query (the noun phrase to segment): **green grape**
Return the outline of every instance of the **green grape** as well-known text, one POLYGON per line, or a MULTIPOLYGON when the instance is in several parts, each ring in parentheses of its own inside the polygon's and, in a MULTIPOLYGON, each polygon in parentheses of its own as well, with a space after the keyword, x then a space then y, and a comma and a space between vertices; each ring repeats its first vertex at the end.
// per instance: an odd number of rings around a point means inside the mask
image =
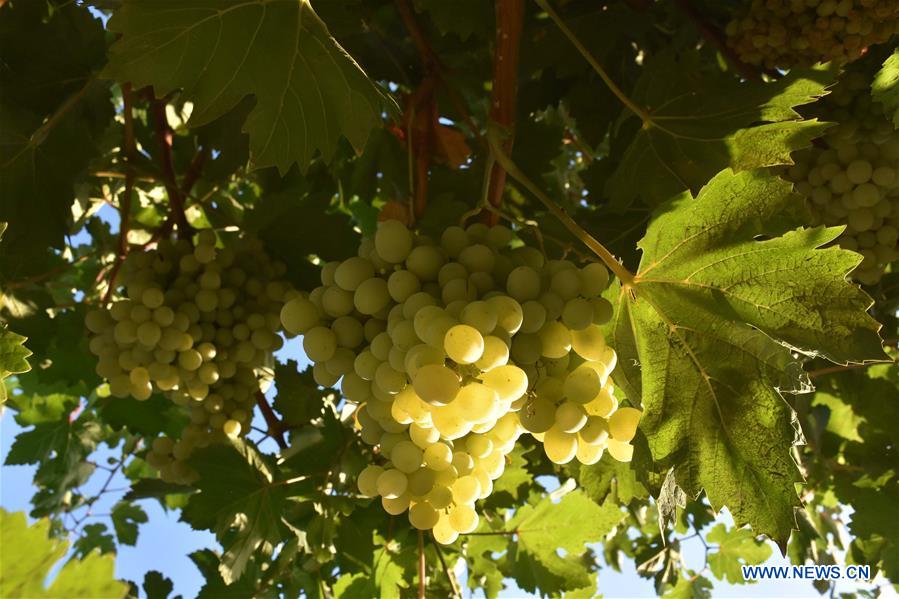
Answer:
POLYGON ((594 324, 582 330, 571 331, 571 347, 576 353, 586 360, 597 361, 602 359, 606 348, 605 339, 602 330, 599 326, 594 324))
POLYGON ((632 460, 633 452, 633 446, 628 443, 609 438, 606 448, 611 456, 616 460, 623 462, 629 462, 632 460))
POLYGON ((223 428, 223 432, 228 436, 234 438, 238 437, 240 435, 242 428, 241 423, 236 420, 230 419, 224 423, 223 428))
POLYGON ((427 364, 419 368, 412 385, 415 391, 421 399, 430 404, 438 406, 450 403, 458 394, 460 387, 459 377, 451 370, 443 365, 433 364, 427 364))
POLYGON ((404 261, 411 251, 413 244, 413 239, 411 234, 407 228, 401 222, 394 220, 388 220, 379 223, 377 231, 375 235, 374 242, 375 248, 379 256, 384 260, 391 263, 399 263, 404 261))
POLYGON ((543 433, 549 430, 555 422, 555 417, 556 407, 552 402, 538 398, 531 401, 527 402, 518 414, 522 427, 529 432, 534 433, 543 433))
POLYGON ((354 293, 344 290, 337 286, 332 286, 325 289, 322 298, 322 306, 327 315, 333 317, 337 317, 350 314, 354 308, 354 293))
POLYGON ((460 477, 452 483, 451 490, 455 505, 470 504, 475 502, 480 494, 480 485, 476 477, 469 475, 465 475, 460 477))
POLYGON ((406 495, 398 497, 382 497, 382 507, 389 515, 400 515, 408 509, 410 502, 410 498, 406 495))
POLYGON ((572 267, 570 268, 565 268, 554 274, 551 281, 550 288, 565 301, 567 301, 577 296, 580 290, 580 272, 576 269, 572 267))
POLYGON ((372 278, 363 282, 356 290, 353 299, 354 304, 357 310, 363 314, 368 315, 373 315, 378 313, 387 307, 391 300, 387 283, 384 279, 378 278, 372 278))
POLYGON ((388 363, 384 362, 378 366, 375 373, 374 382, 380 389, 390 394, 395 394, 400 392, 406 385, 406 379, 404 375, 396 370, 388 363))
POLYGON ((571 348, 571 341, 572 335, 570 330, 561 323, 557 321, 552 321, 547 323, 539 330, 538 335, 541 345, 542 356, 554 359, 567 355, 571 348))
POLYGON ((475 328, 483 335, 487 335, 495 329, 497 325, 498 317, 495 307, 485 301, 476 301, 468 304, 464 307, 461 313, 461 322, 475 328))
POLYGON ((409 254, 406 260, 406 268, 423 282, 432 281, 436 281, 439 272, 446 261, 444 256, 440 249, 434 246, 429 246, 423 245, 414 248, 409 254))
POLYGON ((520 329, 521 333, 537 333, 543 327, 546 322, 547 314, 545 307, 537 301, 530 300, 525 302, 521 305, 522 315, 522 323, 520 329))
POLYGON ((451 448, 447 445, 443 443, 436 443, 424 449, 423 456, 423 460, 427 467, 436 471, 442 471, 451 467, 453 454, 451 448))
POLYGON ((306 298, 302 297, 297 297, 284 304, 281 310, 280 319, 285 329, 292 334, 302 334, 319 324, 320 320, 317 308, 313 303, 306 298))
POLYGON ((394 466, 400 471, 408 474, 413 472, 421 466, 422 460, 422 450, 410 441, 403 441, 396 444, 390 453, 390 459, 394 466))
POLYGON ((329 329, 322 326, 317 326, 308 330, 303 337, 303 347, 305 352, 309 359, 318 362, 325 362, 333 356, 337 348, 337 339, 335 334, 329 329))
POLYGON ((563 324, 571 330, 582 330, 594 323, 594 310, 591 302, 582 298, 574 298, 565 303, 561 316, 563 324))
POLYGON ((484 339, 480 332, 475 328, 471 326, 463 324, 452 326, 446 333, 444 339, 444 349, 448 357, 459 364, 471 364, 480 359, 484 351, 484 339))
POLYGON ((459 534, 453 527, 448 516, 440 518, 433 528, 432 533, 436 541, 441 544, 446 545, 454 543, 458 539, 459 534))
POLYGON ((367 497, 374 497, 378 495, 378 489, 377 482, 379 477, 385 471, 382 467, 375 465, 367 465, 360 473, 357 479, 357 486, 361 494, 367 497))
POLYGON ((579 270, 580 286, 580 294, 587 298, 592 298, 601 294, 608 285, 609 279, 609 273, 605 266, 599 263, 590 263, 579 270))
POLYGON ((430 530, 436 525, 439 519, 439 515, 436 509, 427 501, 422 501, 412 505, 409 511, 409 520, 413 527, 420 530, 430 530))
POLYGON ((607 421, 603 418, 596 416, 589 416, 583 426, 578 432, 579 439, 583 444, 594 445, 599 445, 605 443, 609 436, 609 429, 607 421))
POLYGON ((391 299, 399 303, 403 302, 413 295, 419 292, 421 288, 421 284, 418 278, 408 270, 399 270, 392 273, 387 280, 388 290, 391 299))
POLYGON ((600 373, 589 364, 582 364, 570 372, 566 378, 564 384, 564 396, 570 401, 581 404, 586 404, 593 400, 602 388, 604 382, 600 373))
POLYGON ((498 295, 485 300, 488 304, 492 305, 497 315, 497 326, 508 333, 513 334, 517 333, 523 322, 523 311, 520 304, 514 299, 508 296, 502 295, 498 295))
POLYGON ((450 257, 454 258, 458 257, 463 250, 471 244, 470 240, 465 230, 457 226, 450 226, 444 230, 441 236, 441 245, 450 257))
POLYGON ((381 473, 376 480, 376 485, 378 494, 385 498, 394 499, 403 495, 406 491, 408 484, 408 478, 402 471, 395 469, 388 469, 381 473))
POLYGON ((496 412, 500 407, 498 394, 488 386, 478 383, 470 383, 461 388, 454 402, 462 412, 465 418, 472 422, 480 422, 493 416, 495 418, 496 412))
POLYGON ((466 505, 456 503, 450 510, 448 516, 450 525, 457 533, 466 534, 474 531, 477 527, 479 520, 478 516, 473 507, 466 505))
POLYGON ((628 442, 632 440, 635 435, 642 413, 641 411, 634 408, 624 407, 615 411, 608 419, 609 433, 612 439, 623 442, 628 442))
POLYGON ((540 277, 537 271, 528 266, 519 266, 512 271, 508 276, 506 283, 506 287, 510 296, 519 302, 524 302, 528 300, 535 300, 539 297, 541 289, 541 284, 540 277))
POLYGON ((507 364, 509 359, 509 346, 501 339, 491 335, 484 336, 484 350, 481 357, 475 363, 479 370, 484 371, 488 371, 507 364))
POLYGON ((489 272, 493 269, 495 262, 495 258, 493 250, 486 246, 481 244, 475 244, 466 247, 458 254, 458 262, 464 266, 470 272, 489 272))
POLYGON ((375 276, 375 269, 369 261, 361 257, 352 257, 339 264, 333 273, 333 282, 341 288, 347 291, 354 291, 364 282, 375 276))
POLYGON ((437 510, 444 510, 450 506, 453 501, 451 489, 448 487, 440 485, 435 485, 425 497, 428 502, 437 510))
POLYGON ((547 430, 543 441, 545 453, 550 460, 557 464, 564 464, 569 462, 575 457, 578 445, 577 436, 571 433, 565 432, 556 426, 554 426, 547 430))
POLYGON ((494 390, 498 395, 500 400, 507 403, 513 401, 524 394, 527 390, 528 386, 528 380, 527 376, 523 370, 514 365, 505 365, 490 370, 480 375, 480 380, 487 386, 494 390))
POLYGON ((577 432, 586 424, 588 416, 582 405, 571 401, 565 401, 556 408, 555 417, 555 425, 564 432, 571 433, 577 432))
POLYGON ((576 452, 575 457, 580 463, 587 465, 592 465, 599 462, 604 452, 605 448, 603 445, 592 445, 580 442, 579 441, 576 452))

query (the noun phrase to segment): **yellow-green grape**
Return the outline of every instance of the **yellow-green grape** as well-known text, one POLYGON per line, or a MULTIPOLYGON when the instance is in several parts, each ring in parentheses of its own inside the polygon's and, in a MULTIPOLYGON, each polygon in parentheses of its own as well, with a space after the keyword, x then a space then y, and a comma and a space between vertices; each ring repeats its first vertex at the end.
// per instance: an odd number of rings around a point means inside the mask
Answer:
POLYGON ((450 522, 449 516, 445 516, 440 518, 433 528, 432 533, 436 541, 441 544, 446 545, 453 543, 458 539, 459 534, 450 522))
POLYGON ((605 448, 603 445, 592 445, 579 442, 576 451, 575 458, 581 463, 585 465, 592 465, 599 462, 604 452, 605 448))
POLYGON ((389 304, 391 300, 387 283, 384 279, 378 278, 370 278, 358 286, 353 297, 354 305, 359 312, 366 315, 371 315, 376 314, 386 308, 389 304))
POLYGON ((465 475, 460 477, 452 484, 451 489, 454 501, 457 505, 474 503, 478 498, 481 489, 477 478, 471 475, 465 475))
POLYGON ((477 527, 479 519, 475 509, 469 505, 461 504, 456 503, 450 510, 448 515, 449 523, 455 531, 461 534, 466 534, 474 531, 477 527))
POLYGON ((566 432, 555 426, 545 432, 543 441, 545 453, 550 460, 557 464, 564 464, 570 462, 576 455, 578 444, 577 435, 566 432))
POLYGON ((408 474, 413 472, 421 466, 422 460, 422 450, 410 441, 401 441, 395 445, 390 453, 390 459, 394 466, 400 471, 408 474))
POLYGON ((324 362, 331 358, 334 354, 337 348, 337 340, 335 335, 330 329, 320 326, 316 326, 306 332, 303 337, 303 347, 306 354, 310 359, 316 362, 324 362))
POLYGON ((596 416, 589 416, 583 426, 578 432, 579 439, 582 443, 592 445, 600 445, 606 442, 609 436, 609 429, 607 421, 603 418, 596 416))
POLYGON ((555 422, 555 418, 556 406, 551 402, 538 397, 526 403, 518 413, 521 424, 524 429, 532 433, 543 433, 549 430, 555 422))
POLYGON ((579 270, 580 290, 581 295, 587 298, 595 297, 601 294, 609 284, 609 273, 605 266, 599 263, 590 263, 579 270))
POLYGON ((541 289, 541 284, 539 272, 528 266, 519 266, 509 273, 507 278, 506 285, 507 290, 510 296, 519 302, 523 302, 529 300, 535 300, 539 297, 541 289))
POLYGON ((447 404, 454 400, 460 389, 460 381, 457 374, 445 366, 437 364, 427 364, 419 368, 413 383, 414 390, 421 399, 430 404, 438 406, 447 404))
POLYGON ((620 462, 631 462, 633 455, 633 446, 629 443, 620 441, 610 438, 607 443, 606 449, 611 457, 620 462))
POLYGON ((360 473, 357 479, 357 485, 361 494, 368 497, 374 497, 378 495, 378 488, 377 483, 378 479, 385 470, 377 465, 368 465, 360 473))
POLYGON ((230 419, 224 423, 222 428, 223 432, 228 436, 234 438, 238 437, 240 435, 242 427, 240 422, 236 420, 230 419))
POLYGON ((379 257, 388 262, 393 263, 399 263, 404 261, 412 249, 413 243, 412 235, 402 222, 395 220, 387 220, 379 223, 374 240, 375 249, 379 257))
POLYGON ((593 306, 590 301, 577 297, 569 300, 565 304, 561 314, 562 321, 566 327, 572 330, 581 330, 594 323, 594 311, 593 306))
POLYGON ((470 364, 475 362, 483 356, 484 348, 484 339, 480 332, 472 326, 461 324, 454 326, 447 331, 444 337, 444 348, 448 357, 459 364, 470 364))
POLYGON ((427 467, 436 471, 442 471, 451 467, 453 455, 452 450, 449 446, 443 443, 435 443, 424 450, 423 455, 423 460, 427 467))
POLYGON ((497 316, 497 326, 504 331, 511 335, 517 333, 523 322, 523 313, 521 305, 514 298, 504 295, 496 295, 485 300, 488 304, 492 306, 497 316))
POLYGON ((396 469, 387 469, 378 476, 376 483, 378 494, 385 498, 394 499, 403 495, 406 491, 408 484, 408 480, 406 474, 396 469))
POLYGON ((612 438, 618 441, 627 442, 631 441, 635 435, 642 413, 641 411, 634 408, 624 407, 615 411, 608 419, 609 429, 609 433, 612 438))
POLYGON ((603 387, 604 381, 600 373, 588 364, 582 364, 570 372, 565 379, 563 388, 564 396, 569 400, 581 404, 586 404, 592 401, 597 395, 603 387))
POLYGON ((572 334, 566 326, 557 321, 552 321, 547 323, 539 330, 538 335, 541 345, 542 356, 554 359, 560 358, 568 353, 571 348, 571 340, 572 334))
POLYGON ((602 359, 606 347, 604 335, 601 328, 595 324, 587 327, 581 330, 574 330, 570 332, 572 349, 585 360, 598 361, 602 359))
POLYGON ((280 317, 282 324, 287 331, 292 334, 303 334, 320 323, 320 319, 317 307, 307 298, 300 296, 292 299, 283 306, 281 310, 280 317))
POLYGON ((397 497, 392 497, 382 496, 382 507, 389 515, 400 515, 408 509, 410 504, 410 499, 408 495, 404 495, 397 497))
POLYGON ((436 525, 439 519, 439 515, 436 509, 427 501, 414 503, 409 510, 409 520, 413 527, 420 530, 430 530, 436 525))
POLYGON ((496 336, 488 335, 484 337, 484 349, 481 357, 474 364, 482 371, 489 371, 493 369, 507 364, 509 357, 509 347, 503 340, 496 336))
POLYGON ((491 418, 495 418, 500 407, 499 399, 497 393, 488 386, 478 383, 470 383, 461 388, 454 402, 463 417, 467 420, 473 422, 480 422, 491 418))
POLYGON ((476 301, 468 304, 464 307, 461 313, 461 322, 474 328, 483 335, 487 335, 495 329, 497 325, 498 319, 496 308, 486 301, 476 301))
POLYGON ((555 415, 555 425, 561 430, 568 433, 574 433, 579 431, 587 423, 587 414, 581 404, 570 401, 565 401, 556 408, 555 415))
POLYGON ((512 365, 504 365, 492 369, 480 375, 480 380, 497 393, 501 401, 510 402, 520 397, 527 391, 528 385, 528 378, 524 371, 516 366, 512 365))

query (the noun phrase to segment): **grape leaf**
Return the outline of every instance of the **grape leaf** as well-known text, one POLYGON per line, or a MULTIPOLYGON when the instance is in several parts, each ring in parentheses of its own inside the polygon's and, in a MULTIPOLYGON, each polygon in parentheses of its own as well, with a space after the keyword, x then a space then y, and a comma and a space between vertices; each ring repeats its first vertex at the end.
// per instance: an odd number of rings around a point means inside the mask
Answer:
POLYGON ((720 580, 725 580, 732 584, 741 584, 745 583, 740 566, 761 564, 771 556, 772 551, 769 545, 756 539, 750 530, 743 528, 735 528, 728 530, 724 523, 718 523, 706 536, 706 541, 711 544, 718 544, 718 549, 710 552, 708 556, 708 564, 714 576, 720 580))
POLYGON ((200 491, 192 496, 182 514, 182 519, 196 528, 214 530, 221 541, 233 526, 237 531, 227 537, 219 571, 226 585, 240 579, 252 554, 263 545, 269 551, 287 536, 287 528, 281 519, 287 495, 287 485, 275 483, 272 470, 251 444, 236 440, 233 444, 210 446, 196 452, 189 461, 201 476, 195 485, 200 491))
POLYGON ((174 586, 171 580, 155 570, 151 570, 144 575, 143 588, 148 599, 167 599, 174 589, 174 586))
POLYGON ((899 128, 899 49, 893 51, 892 55, 886 59, 881 70, 876 75, 872 84, 872 96, 874 100, 881 103, 895 126, 899 128))
POLYGON ((227 584, 223 579, 220 573, 220 556, 208 548, 190 553, 190 558, 205 577, 205 582, 196 599, 244 599, 255 596, 256 591, 254 581, 248 576, 240 579, 231 584, 227 584))
POLYGON ((65 597, 89 597, 99 599, 117 599, 126 597, 129 589, 128 585, 114 579, 114 565, 112 555, 90 554, 82 560, 74 559, 68 560, 46 590, 43 584, 51 568, 67 554, 68 542, 48 536, 51 521, 43 518, 29 527, 23 512, 10 513, 0 508, 0 545, 7 549, 15 548, 15 559, 3 559, 0 571, 0 597, 52 598, 65 597))
POLYGON ((17 2, 0 7, 0 54, 4 57, 0 77, 0 86, 4 91, 0 107, 0 193, 5 199, 0 205, 0 220, 10 222, 8 249, 1 255, 5 276, 11 276, 33 256, 46 253, 48 247, 62 247, 74 197, 74 184, 98 149, 98 138, 113 115, 107 87, 92 78, 92 73, 105 59, 105 33, 101 23, 84 7, 71 3, 48 10, 47 3, 17 2))
POLYGON ((533 593, 539 588, 542 592, 552 594, 567 588, 581 588, 590 585, 591 579, 583 563, 577 557, 585 551, 586 544, 599 541, 623 519, 624 513, 616 502, 607 502, 599 506, 580 490, 566 494, 557 504, 549 496, 536 505, 524 505, 507 524, 507 529, 515 531, 518 541, 510 546, 508 561, 512 564, 511 573, 521 587, 533 593), (558 550, 566 552, 565 557, 560 557, 558 550))
POLYGON ((110 60, 102 75, 124 82, 131 81, 137 88, 152 85, 159 98, 181 88, 183 100, 195 104, 188 124, 199 127, 225 114, 247 96, 255 96, 256 103, 243 127, 249 135, 251 156, 256 167, 275 166, 284 174, 295 162, 304 170, 318 150, 326 160, 332 157, 342 134, 360 151, 373 128, 379 123, 384 99, 378 89, 330 34, 307 0, 253 0, 230 4, 212 0, 129 0, 116 11, 107 26, 122 37, 109 48, 110 60))
POLYGON ((111 518, 119 543, 132 546, 136 544, 138 533, 138 525, 148 521, 147 513, 137 504, 125 501, 119 501, 112 509, 111 514, 111 518))
POLYGON ((682 573, 674 587, 668 589, 663 596, 666 599, 711 599, 713 587, 712 582, 705 577, 691 571, 687 571, 686 573, 682 573))
POLYGON ((632 400, 641 397, 644 415, 641 425, 655 461, 675 467, 676 483, 694 499, 704 487, 714 510, 727 505, 738 527, 750 522, 756 533, 769 535, 783 547, 795 522, 793 509, 799 502, 793 485, 801 478, 789 452, 798 435, 792 411, 779 393, 807 390, 807 378, 791 351, 822 356, 839 363, 884 359, 877 322, 866 313, 873 300, 845 278, 861 257, 837 248, 819 249, 835 239, 841 230, 819 228, 790 231, 800 204, 785 182, 758 171, 735 174, 727 169, 715 177, 693 200, 687 193, 661 207, 640 244, 644 256, 632 286, 616 288, 619 302, 613 324, 612 340, 620 359, 615 380, 632 400))
POLYGON ((633 101, 646 108, 650 120, 636 133, 609 182, 607 190, 616 206, 623 208, 639 198, 652 207, 687 189, 694 193, 720 170, 729 167, 739 171, 774 165, 793 164, 789 153, 808 146, 829 125, 813 120, 803 120, 793 107, 811 102, 823 94, 825 86, 832 81, 833 74, 825 70, 795 71, 774 83, 749 87, 726 75, 702 76, 688 65, 676 63, 667 53, 648 65, 633 94, 633 101))
POLYGON ((97 548, 101 554, 114 553, 116 548, 115 541, 112 535, 108 533, 108 527, 102 523, 92 523, 84 526, 81 531, 80 535, 74 543, 73 548, 75 553, 80 559, 84 559, 88 555, 97 548))
POLYGON ((7 400, 7 392, 4 380, 14 374, 21 374, 29 371, 31 367, 26 359, 33 353, 23 345, 27 338, 10 331, 4 326, 0 326, 0 405, 7 400))

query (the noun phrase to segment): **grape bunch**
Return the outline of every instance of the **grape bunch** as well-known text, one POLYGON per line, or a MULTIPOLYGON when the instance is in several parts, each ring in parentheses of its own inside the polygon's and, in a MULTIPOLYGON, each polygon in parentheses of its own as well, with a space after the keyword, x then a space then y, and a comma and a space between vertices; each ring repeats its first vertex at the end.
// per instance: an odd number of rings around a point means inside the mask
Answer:
POLYGON ((125 296, 112 302, 108 309, 93 310, 86 315, 86 325, 91 334, 90 349, 98 358, 96 372, 108 381, 108 393, 116 397, 148 400, 154 392, 164 393, 171 401, 189 411, 190 422, 178 441, 164 437, 154 440, 147 462, 160 469, 163 479, 188 483, 194 476, 185 462, 194 447, 248 432, 259 384, 258 372, 270 359, 270 354, 281 346, 279 314, 285 300, 293 291, 280 278, 285 273, 285 265, 269 260, 258 240, 240 239, 232 247, 216 248, 216 234, 209 229, 198 232, 196 246, 188 240, 162 240, 154 250, 130 252, 122 263, 117 282, 125 296))
POLYGON ((851 61, 862 55, 868 46, 884 42, 899 31, 899 0, 751 0, 726 26, 728 44, 743 62, 772 69, 811 65, 818 62, 830 62, 843 63, 851 61))
POLYGON ((313 378, 324 387, 339 384, 345 398, 358 406, 353 416, 363 441, 374 446, 386 463, 368 465, 356 480, 361 494, 380 498, 386 512, 397 515, 407 511, 412 527, 432 531, 438 542, 449 543, 478 526, 475 502, 488 496, 505 467, 506 456, 529 423, 550 424, 537 433, 552 460, 563 463, 577 457, 590 464, 596 461, 608 445, 613 456, 629 460, 627 430, 637 422, 627 416, 610 428, 605 420, 617 407, 608 377, 616 361, 597 324, 609 320, 612 306, 599 296, 608 283, 608 271, 596 262, 579 269, 570 261, 548 260, 537 249, 520 244, 509 227, 477 225, 446 228, 439 242, 412 232, 398 220, 382 221, 374 237, 362 239, 357 256, 322 267, 321 286, 286 303, 280 316, 287 332, 303 335, 303 348, 313 363, 313 378), (577 401, 555 401, 568 397, 566 388, 550 398, 557 381, 569 382, 577 401), (596 376, 583 376, 584 368, 596 376), (569 370, 577 375, 560 376, 569 370))
POLYGON ((794 183, 796 191, 808 198, 816 223, 830 226, 847 225, 837 242, 841 247, 858 252, 865 258, 852 275, 863 284, 876 284, 882 276, 887 265, 899 259, 899 135, 880 104, 873 101, 870 94, 870 77, 856 68, 847 72, 829 95, 819 102, 818 116, 823 120, 836 121, 837 125, 827 130, 817 145, 794 154, 795 165, 787 170, 785 176, 794 183))

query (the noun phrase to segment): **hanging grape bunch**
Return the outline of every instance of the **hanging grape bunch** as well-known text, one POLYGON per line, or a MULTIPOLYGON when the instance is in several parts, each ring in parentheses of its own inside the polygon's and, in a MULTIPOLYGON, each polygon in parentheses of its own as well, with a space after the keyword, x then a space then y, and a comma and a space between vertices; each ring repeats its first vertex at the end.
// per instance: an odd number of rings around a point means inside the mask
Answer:
POLYGON ((607 446, 614 457, 627 461, 640 412, 629 408, 618 409, 608 377, 615 364, 615 352, 606 346, 598 325, 611 317, 611 304, 598 296, 608 283, 608 271, 596 262, 579 269, 570 261, 546 260, 540 250, 514 243, 511 229, 480 224, 446 229, 439 243, 410 231, 397 220, 382 221, 373 239, 363 239, 356 257, 323 265, 320 287, 285 304, 280 316, 287 332, 303 335, 303 347, 313 363, 315 381, 328 387, 338 383, 346 399, 358 405, 354 418, 363 440, 376 448, 387 462, 367 466, 356 481, 362 494, 380 498, 384 509, 395 516, 408 510, 413 527, 432 530, 439 543, 450 543, 479 524, 474 502, 488 496, 505 466, 505 458, 524 429, 533 431, 551 460, 562 464, 576 457, 586 464, 598 461, 607 446))
POLYGON ((894 34, 899 32, 899 0, 752 0, 730 22, 726 28, 728 43, 743 62, 772 69, 811 65, 818 62, 844 63, 858 58, 868 46, 885 42, 894 34))
POLYGON ((117 281, 125 296, 112 302, 109 308, 89 312, 85 323, 91 334, 90 349, 98 358, 97 373, 109 381, 109 394, 121 398, 149 399, 154 392, 160 392, 190 413, 190 422, 178 441, 163 436, 154 440, 147 461, 160 470, 163 479, 186 484, 194 476, 185 461, 193 449, 225 438, 247 434, 259 385, 258 370, 268 362, 272 352, 281 346, 279 313, 290 287, 279 279, 285 271, 284 265, 269 260, 258 240, 242 239, 222 249, 216 249, 216 235, 209 229, 198 233, 196 246, 188 240, 162 240, 154 250, 130 252, 122 264, 117 281))
POLYGON ((899 258, 899 135, 879 104, 873 101, 870 94, 870 76, 857 68, 848 72, 835 87, 832 93, 819 103, 822 107, 818 118, 839 123, 827 131, 819 144, 794 155, 795 165, 787 171, 787 178, 794 182, 796 191, 808 198, 817 224, 831 226, 846 225, 846 229, 838 240, 841 247, 858 252, 865 258, 852 275, 863 284, 876 284, 882 276, 886 266, 899 258))

